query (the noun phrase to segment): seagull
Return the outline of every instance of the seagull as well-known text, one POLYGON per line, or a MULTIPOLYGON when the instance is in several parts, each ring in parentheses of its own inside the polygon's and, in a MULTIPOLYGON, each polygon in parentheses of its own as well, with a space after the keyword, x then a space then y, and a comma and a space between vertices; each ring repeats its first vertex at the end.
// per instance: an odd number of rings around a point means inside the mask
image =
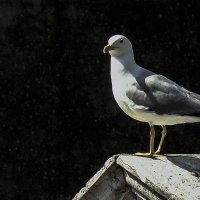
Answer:
POLYGON ((148 123, 150 127, 150 151, 147 153, 136 153, 135 155, 147 157, 152 157, 160 154, 162 145, 167 132, 166 125, 174 125, 178 124, 200 122, 200 95, 189 91, 164 76, 160 75, 141 67, 136 64, 132 47, 132 45, 128 38, 122 35, 113 35, 108 41, 108 45, 104 46, 103 53, 109 53, 111 57, 111 78, 113 95, 118 105, 127 115, 136 120, 148 123), (162 128, 160 143, 156 151, 154 151, 154 145, 155 131, 154 126, 161 126, 162 128))

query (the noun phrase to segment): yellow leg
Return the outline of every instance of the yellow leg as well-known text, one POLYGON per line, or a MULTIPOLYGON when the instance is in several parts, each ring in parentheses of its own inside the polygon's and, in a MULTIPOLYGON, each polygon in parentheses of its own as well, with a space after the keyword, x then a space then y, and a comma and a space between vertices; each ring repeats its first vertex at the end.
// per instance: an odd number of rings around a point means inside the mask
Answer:
POLYGON ((150 152, 148 153, 141 153, 139 152, 135 154, 134 155, 146 157, 152 157, 154 154, 154 144, 155 134, 155 130, 153 125, 150 125, 150 152))
POLYGON ((153 126, 151 124, 150 129, 150 155, 152 156, 154 153, 154 144, 155 134, 155 130, 153 126))
POLYGON ((159 155, 161 151, 162 146, 165 136, 167 132, 167 130, 165 126, 162 126, 163 129, 161 133, 162 134, 161 138, 160 143, 156 152, 154 153, 158 155, 159 155))

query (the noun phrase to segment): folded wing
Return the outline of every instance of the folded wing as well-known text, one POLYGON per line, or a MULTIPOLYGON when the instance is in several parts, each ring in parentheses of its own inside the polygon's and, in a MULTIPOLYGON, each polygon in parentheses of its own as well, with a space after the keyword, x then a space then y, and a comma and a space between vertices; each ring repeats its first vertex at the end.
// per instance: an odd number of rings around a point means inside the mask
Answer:
POLYGON ((145 107, 147 111, 151 112, 155 112, 158 114, 174 114, 183 115, 200 116, 200 95, 191 92, 180 86, 174 82, 161 75, 153 74, 142 78, 142 76, 135 77, 136 81, 134 81, 130 88, 127 89, 126 94, 129 99, 133 101, 134 104, 139 105, 145 107))

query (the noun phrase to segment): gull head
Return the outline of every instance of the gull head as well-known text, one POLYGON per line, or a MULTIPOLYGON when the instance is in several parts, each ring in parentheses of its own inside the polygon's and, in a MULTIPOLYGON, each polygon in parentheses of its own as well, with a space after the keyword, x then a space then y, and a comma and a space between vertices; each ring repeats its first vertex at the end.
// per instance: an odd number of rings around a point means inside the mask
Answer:
POLYGON ((127 54, 133 53, 131 42, 130 43, 129 39, 122 35, 115 35, 111 37, 108 41, 108 45, 105 46, 103 50, 104 53, 108 53, 108 51, 110 55, 114 57, 118 57, 123 56, 127 54))

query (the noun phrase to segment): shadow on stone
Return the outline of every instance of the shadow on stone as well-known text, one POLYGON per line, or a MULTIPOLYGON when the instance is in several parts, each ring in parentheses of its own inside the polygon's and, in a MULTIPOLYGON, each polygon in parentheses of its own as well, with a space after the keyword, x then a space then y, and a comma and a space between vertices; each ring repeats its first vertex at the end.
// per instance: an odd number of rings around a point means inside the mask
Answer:
POLYGON ((195 176, 200 177, 200 160, 199 158, 188 155, 179 155, 181 156, 173 155, 165 155, 169 161, 176 165, 177 166, 181 168, 190 172, 191 172, 191 174, 195 176))

